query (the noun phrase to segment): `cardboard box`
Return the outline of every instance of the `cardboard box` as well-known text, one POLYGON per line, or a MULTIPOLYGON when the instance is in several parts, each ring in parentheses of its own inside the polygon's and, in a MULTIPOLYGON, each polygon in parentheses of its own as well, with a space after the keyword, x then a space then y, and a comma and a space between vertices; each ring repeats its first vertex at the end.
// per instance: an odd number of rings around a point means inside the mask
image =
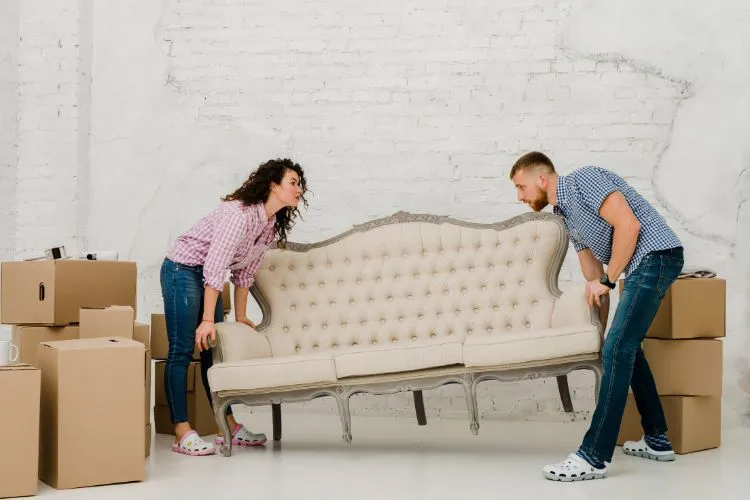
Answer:
POLYGON ((7 498, 37 495, 38 489, 39 438, 41 373, 39 369, 25 365, 11 365, 9 366, 0 366, 0 428, 4 430, 3 439, 4 453, 0 454, 0 498, 7 498))
POLYGON ((722 340, 706 339, 678 340, 646 339, 643 343, 644 353, 653 374, 659 395, 690 396, 718 396, 722 395, 723 375, 723 344, 722 340))
POLYGON ((75 326, 59 327, 31 326, 14 326, 12 330, 12 343, 18 347, 19 351, 19 362, 38 367, 38 358, 39 344, 43 342, 71 340, 79 338, 79 328, 76 324, 75 326))
MULTIPOLYGON (((188 393, 188 420, 192 428, 201 436, 212 435, 216 434, 218 429, 211 407, 205 393, 188 393)), ((158 434, 174 435, 174 426, 171 422, 169 406, 154 406, 154 420, 155 432, 158 434)))
POLYGON ((229 283, 225 283, 222 293, 223 309, 225 315, 230 312, 232 308, 231 291, 229 283))
POLYGON ((195 391, 193 394, 191 404, 191 397, 188 398, 188 410, 189 420, 193 428, 201 435, 212 435, 217 433, 218 429, 213 411, 212 405, 206 393, 202 380, 200 367, 199 363, 196 363, 195 376, 196 378, 194 383, 195 391))
POLYGON ((131 306, 110 306, 105 308, 81 308, 80 313, 80 338, 122 337, 132 339, 134 331, 135 312, 131 306))
POLYGON ((39 354, 42 377, 40 457, 39 478, 54 488, 63 489, 139 481, 145 479, 143 403, 144 399, 144 346, 133 340, 118 338, 99 338, 42 343, 39 354))
MULTIPOLYGON (((715 278, 690 278, 676 280, 667 292, 647 333, 646 337, 651 338, 674 339, 712 338, 726 337, 726 280, 715 278)), ((620 291, 624 283, 620 279, 620 291)))
MULTIPOLYGON (((151 319, 151 348, 152 358, 156 360, 166 360, 168 355, 169 345, 166 327, 166 322, 164 314, 152 314, 151 319)), ((200 352, 196 346, 193 351, 192 358, 194 360, 200 360, 200 352)))
POLYGON ((716 278, 708 279, 695 278, 676 280, 667 293, 648 332, 646 337, 670 339, 714 338, 726 337, 726 280, 716 278))
POLYGON ((133 329, 133 339, 143 344, 147 350, 151 350, 151 331, 150 326, 142 323, 135 322, 133 329))
MULTIPOLYGON (((662 396, 661 400, 664 411, 668 429, 668 436, 677 454, 685 454, 719 447, 721 443, 721 397, 717 396, 708 397, 662 396)), ((620 446, 626 441, 637 441, 643 436, 643 430, 641 424, 641 419, 636 406, 634 396, 629 393, 617 442, 620 446)))
POLYGON ((3 262, 0 283, 0 323, 11 324, 55 325, 62 326, 79 322, 79 309, 106 307, 113 305, 128 305, 136 309, 136 283, 137 277, 136 264, 132 262, 72 260, 3 262))
POLYGON ((145 420, 146 424, 150 424, 151 400, 152 374, 152 364, 151 353, 147 350, 145 353, 145 420))
MULTIPOLYGON (((157 360, 154 364, 155 396, 154 400, 155 406, 168 406, 166 391, 164 383, 165 377, 166 361, 162 360, 157 360)), ((187 390, 189 394, 195 392, 196 372, 198 372, 197 380, 202 383, 200 379, 200 362, 191 362, 188 367, 187 376, 187 390)))
MULTIPOLYGON (((192 362, 188 369, 188 392, 187 396, 188 414, 188 420, 192 428, 202 436, 216 434, 218 428, 215 419, 211 405, 205 391, 201 375, 200 363, 192 362)), ((155 388, 156 392, 154 412, 154 422, 156 434, 174 434, 174 426, 171 421, 169 409, 164 388, 164 374, 166 361, 156 361, 155 366, 155 388)))
MULTIPOLYGON (((174 435, 174 425, 171 421, 170 412, 167 406, 154 405, 154 428, 156 434, 174 435)), ((187 408, 191 408, 189 404, 187 408)))
POLYGON ((152 384, 152 361, 150 351, 146 350, 146 365, 145 388, 145 420, 146 424, 145 433, 145 458, 150 456, 152 440, 151 410, 152 408, 151 404, 152 384))
POLYGON ((150 456, 152 440, 152 428, 151 424, 147 424, 145 432, 145 457, 149 457, 150 456))

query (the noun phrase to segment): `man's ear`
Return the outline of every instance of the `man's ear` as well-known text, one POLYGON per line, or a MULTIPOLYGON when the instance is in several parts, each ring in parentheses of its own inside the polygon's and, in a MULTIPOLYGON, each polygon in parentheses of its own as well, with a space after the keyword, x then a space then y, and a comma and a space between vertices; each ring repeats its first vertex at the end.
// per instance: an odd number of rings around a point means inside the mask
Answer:
POLYGON ((545 190, 547 189, 548 183, 548 179, 547 175, 543 173, 539 173, 537 179, 537 185, 540 189, 545 190))

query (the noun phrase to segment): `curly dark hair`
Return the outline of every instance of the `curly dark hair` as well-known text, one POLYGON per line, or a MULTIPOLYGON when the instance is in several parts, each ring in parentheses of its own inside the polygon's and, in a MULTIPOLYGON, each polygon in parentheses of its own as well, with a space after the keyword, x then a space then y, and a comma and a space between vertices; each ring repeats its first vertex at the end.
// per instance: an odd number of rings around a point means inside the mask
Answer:
MULTIPOLYGON (((298 164, 289 159, 272 159, 260 165, 236 191, 224 197, 221 201, 231 201, 238 200, 247 205, 266 201, 270 194, 272 182, 280 185, 285 175, 288 170, 296 172, 299 177, 301 192, 301 200, 306 208, 308 203, 304 195, 307 191, 307 182, 302 167, 298 164)), ((275 229, 277 237, 277 246, 285 249, 287 240, 287 232, 291 230, 297 216, 301 216, 297 207, 286 206, 276 213, 275 229)))

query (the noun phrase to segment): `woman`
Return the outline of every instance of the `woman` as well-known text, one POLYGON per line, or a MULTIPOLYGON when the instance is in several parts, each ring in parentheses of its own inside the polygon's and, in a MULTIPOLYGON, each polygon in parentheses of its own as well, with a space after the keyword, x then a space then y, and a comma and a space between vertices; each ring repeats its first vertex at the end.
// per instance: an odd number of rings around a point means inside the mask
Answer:
MULTIPOLYGON (((179 238, 163 262, 160 275, 169 346, 165 375, 165 388, 176 438, 172 448, 175 452, 194 456, 215 454, 215 447, 201 438, 189 425, 187 410, 187 372, 196 344, 201 352, 201 367, 203 383, 210 401, 211 397, 207 374, 213 360, 208 343, 216 337, 215 323, 222 321, 223 307, 221 293, 228 270, 234 287, 236 321, 255 326, 246 316, 248 293, 263 256, 276 237, 278 247, 285 247, 287 235, 299 213, 298 205, 301 200, 305 205, 306 180, 302 168, 287 158, 267 161, 254 171, 239 189, 222 199, 223 203, 179 238)), ((262 445, 267 441, 265 435, 251 433, 234 419, 230 409, 228 418, 234 444, 247 446, 262 445)), ((214 441, 216 445, 224 444, 221 432, 214 441)))

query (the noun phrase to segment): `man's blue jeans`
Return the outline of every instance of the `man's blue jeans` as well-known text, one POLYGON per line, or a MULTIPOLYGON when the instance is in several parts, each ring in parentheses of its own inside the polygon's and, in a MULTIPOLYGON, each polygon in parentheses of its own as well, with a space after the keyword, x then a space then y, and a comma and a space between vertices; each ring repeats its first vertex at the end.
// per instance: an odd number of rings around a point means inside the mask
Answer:
MULTIPOLYGON (((203 317, 204 295, 203 270, 202 266, 187 266, 165 259, 161 268, 160 277, 169 347, 165 372, 165 387, 172 423, 188 422, 187 399, 187 375, 195 345, 195 332, 203 317)), ((210 402, 212 400, 206 372, 212 366, 212 354, 210 350, 201 352, 201 371, 203 383, 210 402)), ((223 301, 220 293, 216 306, 214 319, 217 324, 223 320, 223 301)))
POLYGON ((603 374, 600 393, 590 427, 584 438, 581 448, 584 452, 606 462, 611 462, 627 398, 628 386, 632 388, 645 434, 659 434, 668 431, 665 418, 652 373, 643 352, 641 345, 665 294, 682 270, 684 262, 683 249, 679 248, 648 253, 625 282, 611 327, 602 348, 603 374))

